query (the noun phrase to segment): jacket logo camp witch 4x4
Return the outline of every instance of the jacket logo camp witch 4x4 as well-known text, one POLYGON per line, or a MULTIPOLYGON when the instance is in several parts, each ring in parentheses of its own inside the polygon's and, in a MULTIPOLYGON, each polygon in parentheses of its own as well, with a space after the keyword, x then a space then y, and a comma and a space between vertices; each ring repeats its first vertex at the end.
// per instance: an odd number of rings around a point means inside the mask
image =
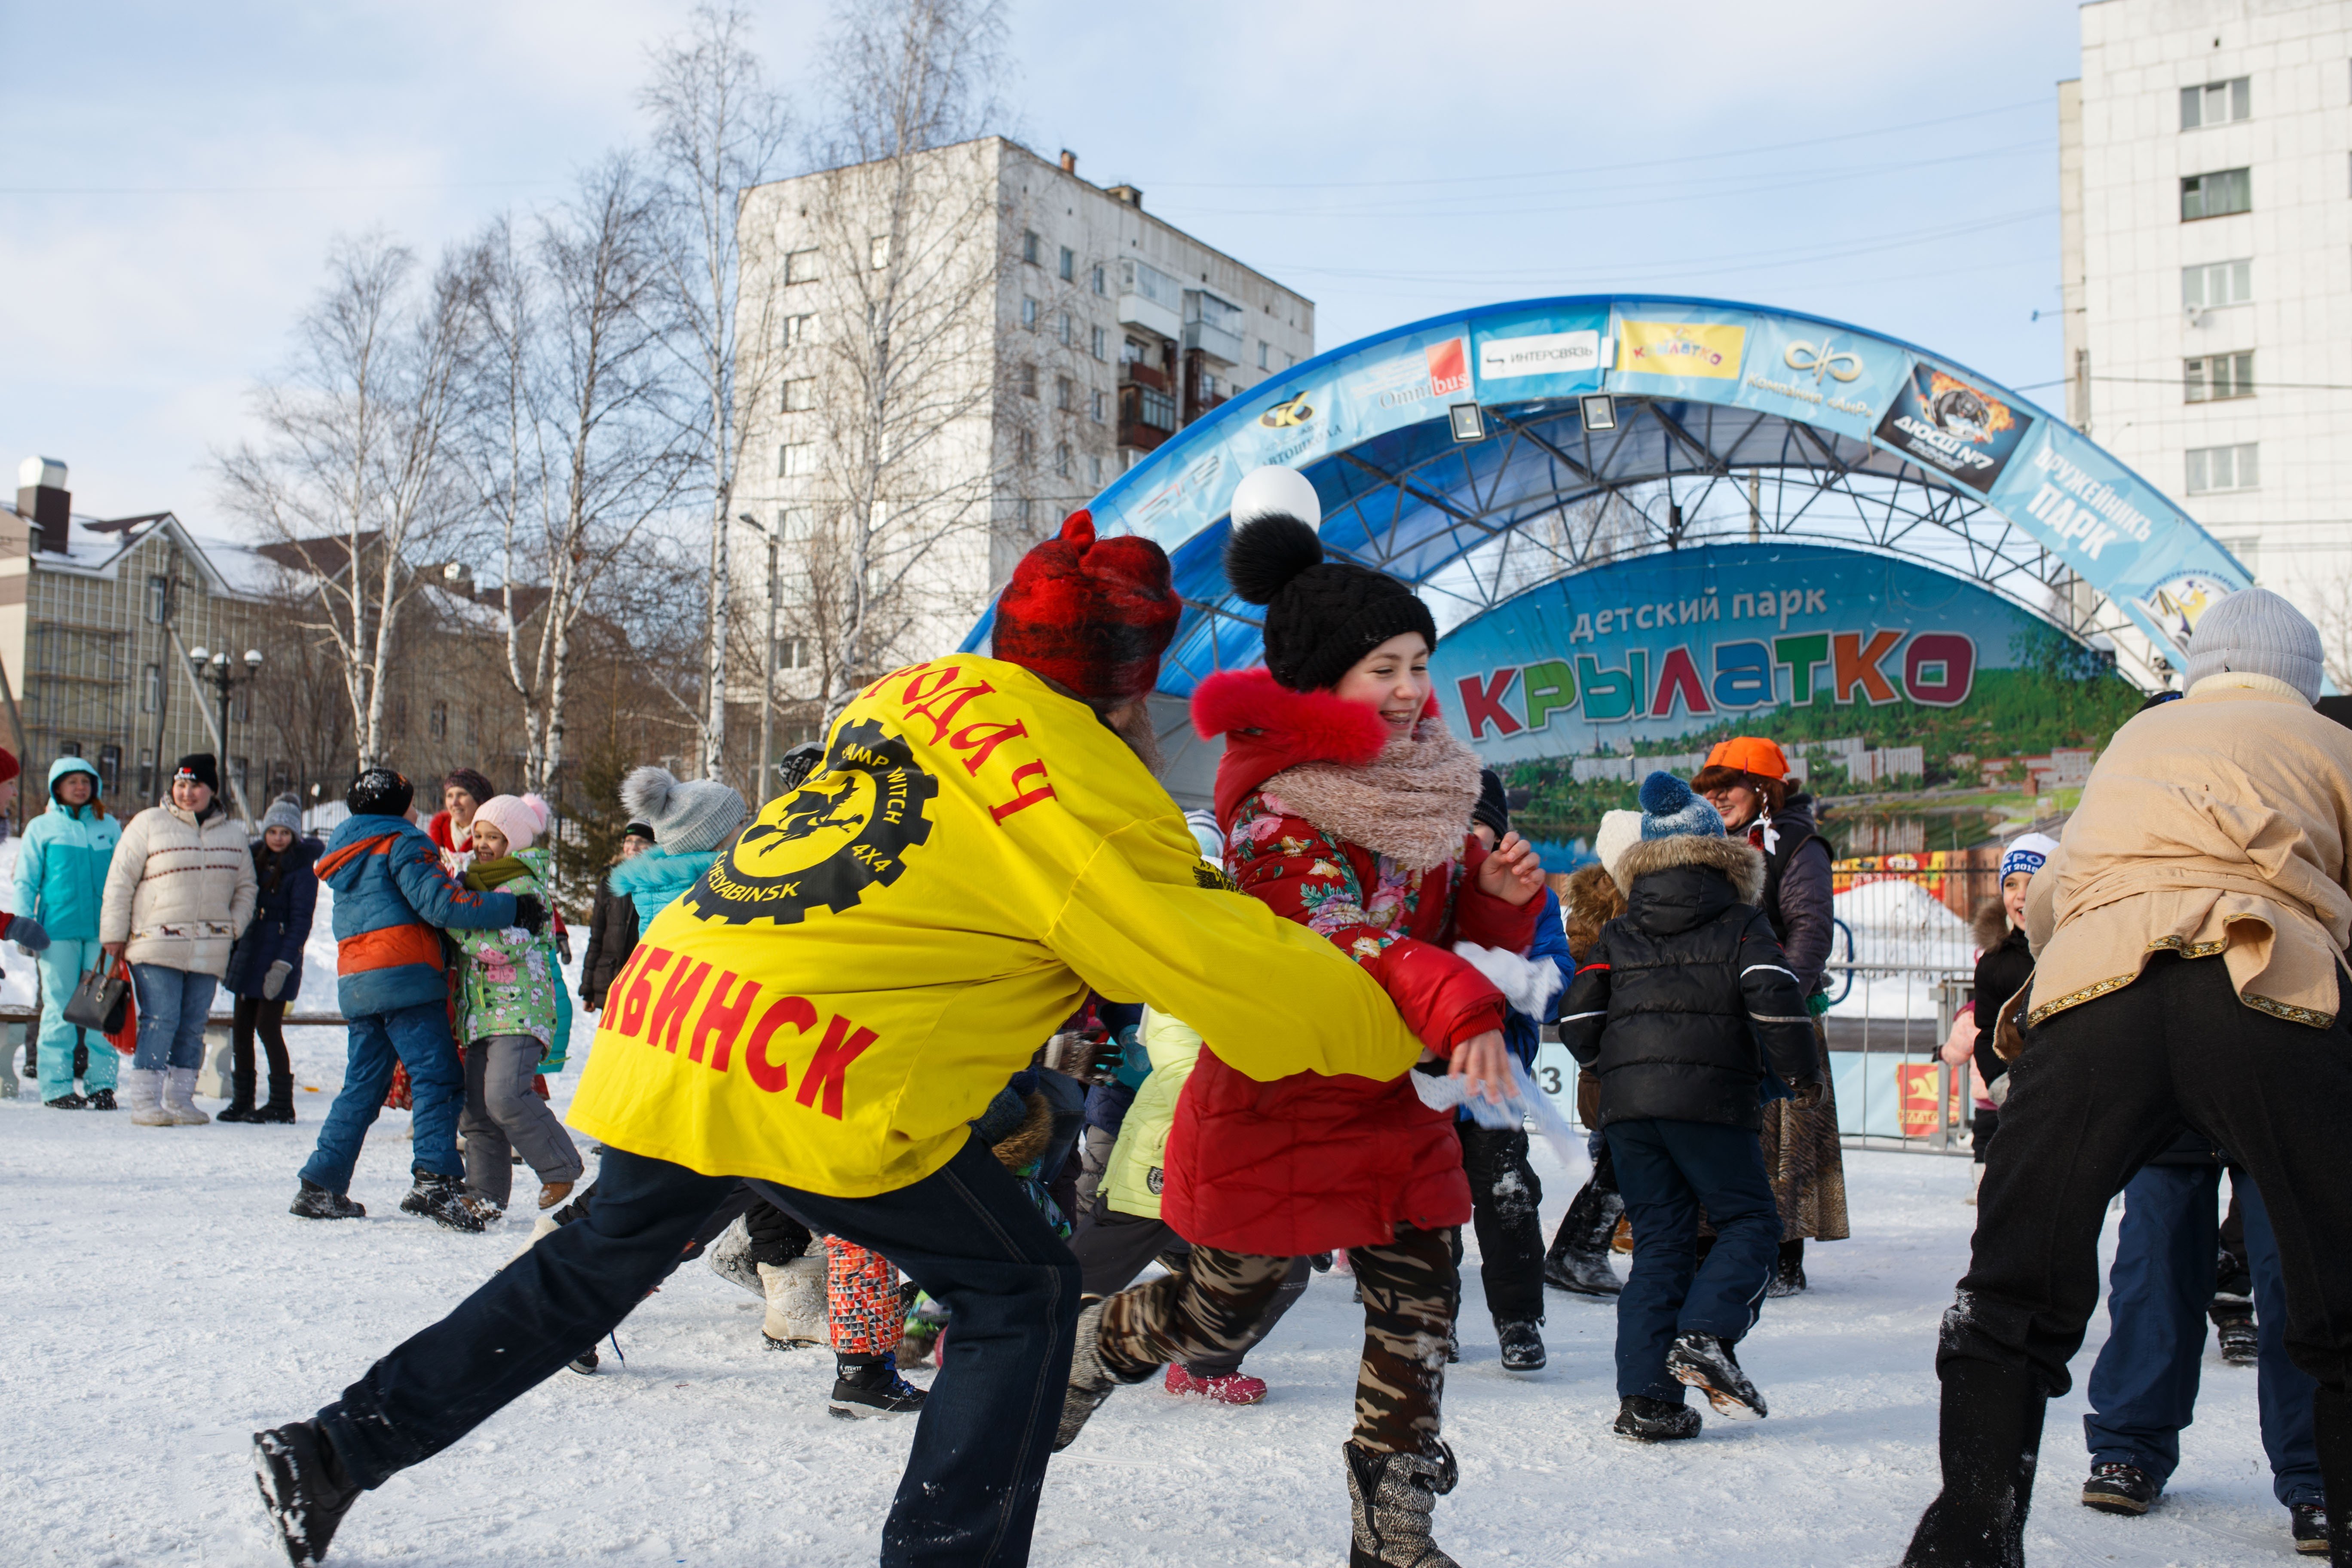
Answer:
POLYGON ((689 908, 701 917, 737 925, 765 919, 780 924, 799 923, 812 907, 841 913, 859 903, 870 888, 894 883, 905 869, 905 850, 926 842, 932 828, 925 807, 939 794, 939 782, 917 763, 906 742, 870 721, 844 726, 836 735, 822 769, 792 795, 769 804, 758 820, 684 897, 689 908))

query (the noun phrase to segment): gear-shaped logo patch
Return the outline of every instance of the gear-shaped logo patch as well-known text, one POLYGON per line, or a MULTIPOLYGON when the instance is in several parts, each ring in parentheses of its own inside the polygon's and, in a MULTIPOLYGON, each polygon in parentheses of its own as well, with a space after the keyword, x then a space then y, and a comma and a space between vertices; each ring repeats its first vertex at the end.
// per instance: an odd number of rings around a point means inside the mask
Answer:
POLYGON ((769 804, 723 858, 684 897, 689 908, 703 918, 740 925, 765 919, 779 924, 799 923, 815 907, 841 914, 859 903, 870 889, 892 885, 906 869, 905 851, 927 841, 932 826, 926 809, 939 793, 939 781, 918 765, 905 740, 869 720, 840 728, 820 769, 793 792, 769 804))

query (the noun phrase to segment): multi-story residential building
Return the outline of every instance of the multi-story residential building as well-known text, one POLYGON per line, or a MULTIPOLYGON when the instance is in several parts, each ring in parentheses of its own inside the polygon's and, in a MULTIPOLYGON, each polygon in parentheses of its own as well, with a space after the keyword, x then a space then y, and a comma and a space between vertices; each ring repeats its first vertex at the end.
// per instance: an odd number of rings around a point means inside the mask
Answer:
POLYGON ((2182 504, 2270 586, 2299 603, 2352 655, 2352 388, 2344 346, 2352 341, 2352 0, 2095 0, 2081 6, 2082 76, 2060 88, 2063 268, 2068 418, 2182 504))
MULTIPOLYGON (((997 136, 889 161, 816 173, 754 188, 740 204, 741 300, 738 383, 745 451, 736 506, 783 533, 787 584, 780 595, 779 688, 815 693, 844 597, 841 563, 824 560, 828 517, 864 489, 898 531, 869 571, 895 598, 866 635, 893 660, 938 653, 959 639, 1027 546, 1181 426, 1314 353, 1313 302, 1147 212, 1137 187, 1087 183, 1066 151, 1057 163, 997 136), (900 579, 892 564, 920 550, 921 564, 900 579), (895 365, 884 392, 873 366, 895 365), (892 395, 899 412, 872 413, 892 395)), ((740 529, 733 553, 738 632, 764 626, 764 551, 740 529)), ((756 639, 739 636, 730 688, 755 703, 763 660, 756 639)))

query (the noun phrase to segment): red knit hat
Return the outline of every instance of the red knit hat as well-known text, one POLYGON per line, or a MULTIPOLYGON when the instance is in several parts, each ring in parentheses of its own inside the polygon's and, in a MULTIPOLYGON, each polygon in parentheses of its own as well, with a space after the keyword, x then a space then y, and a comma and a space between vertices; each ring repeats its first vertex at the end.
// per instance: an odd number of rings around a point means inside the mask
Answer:
POLYGON ((1057 537, 1036 544, 1019 563, 997 603, 992 654, 1054 680, 1085 699, 1118 702, 1142 696, 1155 686, 1161 654, 1174 635, 1183 606, 1171 587, 1169 558, 1158 544, 1139 536, 1124 535, 1097 541, 1090 513, 1083 509, 1067 517, 1057 537))
POLYGON ((14 753, 4 748, 0 748, 0 783, 17 777, 21 771, 21 764, 14 753))

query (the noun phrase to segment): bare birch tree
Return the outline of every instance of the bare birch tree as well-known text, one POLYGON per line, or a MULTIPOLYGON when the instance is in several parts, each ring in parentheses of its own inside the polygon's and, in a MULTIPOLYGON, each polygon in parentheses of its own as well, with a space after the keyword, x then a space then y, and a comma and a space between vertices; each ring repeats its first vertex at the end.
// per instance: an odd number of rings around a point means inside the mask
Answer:
POLYGON ((666 332, 674 316, 656 233, 656 196, 628 157, 616 155, 583 174, 575 199, 541 222, 534 244, 519 247, 509 222, 494 224, 478 249, 487 371, 478 439, 485 497, 500 521, 506 675, 523 705, 526 787, 547 792, 564 763, 575 632, 608 572, 632 556, 646 531, 675 501, 695 447, 692 421, 681 422, 666 332))
POLYGON ((808 455, 799 499, 787 498, 802 563, 792 585, 796 623, 814 647, 824 720, 829 721, 893 656, 916 626, 966 608, 936 602, 938 556, 956 541, 988 534, 996 463, 987 416, 1004 382, 994 334, 1001 223, 993 181, 980 178, 985 150, 972 141, 999 111, 991 92, 1001 65, 1005 24, 996 0, 881 0, 842 6, 819 73, 836 97, 827 129, 810 151, 825 173, 810 178, 804 226, 822 278, 817 329, 788 376, 804 384, 791 440, 808 455))
MULTIPOLYGON (((665 265, 678 318, 679 353, 698 384, 699 457, 709 493, 709 602, 699 764, 705 776, 719 776, 726 764, 731 571, 730 545, 745 431, 740 410, 772 395, 782 343, 772 285, 745 292, 739 217, 742 193, 773 175, 790 122, 785 100, 766 86, 760 62, 751 47, 751 18, 739 6, 697 8, 688 33, 656 50, 644 103, 654 118, 653 148, 663 170, 667 219, 665 265)), ((747 275, 769 279, 772 269, 754 268, 747 275)))
POLYGON ((402 608, 423 582, 413 567, 461 514, 467 498, 452 459, 474 363, 477 275, 459 257, 446 260, 419 286, 415 254, 379 234, 340 244, 330 259, 330 286, 296 328, 296 352, 285 375, 253 396, 265 437, 216 459, 227 504, 275 540, 299 544, 309 567, 317 619, 304 625, 331 639, 352 716, 355 762, 363 769, 385 757, 385 675, 402 608))

